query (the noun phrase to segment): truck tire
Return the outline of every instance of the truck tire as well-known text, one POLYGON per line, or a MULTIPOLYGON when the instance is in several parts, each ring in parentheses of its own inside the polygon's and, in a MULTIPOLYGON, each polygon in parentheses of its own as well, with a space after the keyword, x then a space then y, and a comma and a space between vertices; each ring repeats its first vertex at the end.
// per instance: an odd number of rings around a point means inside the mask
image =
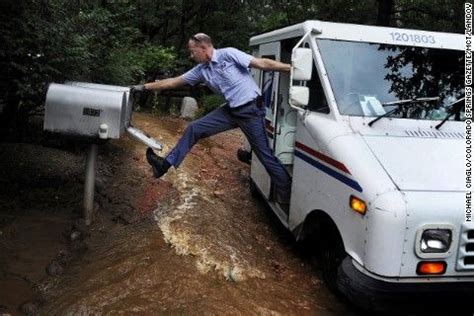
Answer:
POLYGON ((337 229, 333 223, 320 223, 319 236, 319 260, 323 278, 328 287, 335 293, 339 293, 337 285, 338 272, 343 260, 348 256, 345 252, 342 240, 337 229))

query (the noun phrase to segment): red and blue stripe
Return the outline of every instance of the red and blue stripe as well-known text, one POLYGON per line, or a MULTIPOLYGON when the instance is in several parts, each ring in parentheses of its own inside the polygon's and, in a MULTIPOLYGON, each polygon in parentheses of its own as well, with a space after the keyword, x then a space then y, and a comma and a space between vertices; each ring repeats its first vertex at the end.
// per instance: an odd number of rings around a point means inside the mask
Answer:
POLYGON ((299 142, 296 142, 295 156, 321 171, 341 182, 359 192, 363 191, 362 187, 360 186, 358 182, 352 179, 352 175, 346 166, 342 163, 311 148, 299 142))

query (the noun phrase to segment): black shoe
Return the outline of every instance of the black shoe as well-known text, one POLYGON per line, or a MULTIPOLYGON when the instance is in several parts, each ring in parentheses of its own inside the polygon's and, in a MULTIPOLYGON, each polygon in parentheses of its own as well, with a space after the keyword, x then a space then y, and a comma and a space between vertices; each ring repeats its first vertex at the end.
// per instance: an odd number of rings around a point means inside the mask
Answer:
POLYGON ((242 162, 249 164, 251 163, 252 154, 251 151, 248 151, 242 148, 239 148, 237 151, 237 158, 242 162))
POLYGON ((147 161, 152 167, 153 173, 156 178, 159 178, 165 174, 169 168, 169 164, 165 161, 165 159, 155 154, 151 148, 148 148, 146 152, 146 157, 147 161))

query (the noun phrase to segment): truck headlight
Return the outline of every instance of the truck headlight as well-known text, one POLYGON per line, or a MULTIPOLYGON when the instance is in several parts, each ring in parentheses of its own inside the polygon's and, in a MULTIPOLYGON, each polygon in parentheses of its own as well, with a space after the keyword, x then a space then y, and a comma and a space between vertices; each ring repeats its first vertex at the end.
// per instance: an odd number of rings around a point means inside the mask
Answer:
POLYGON ((427 229, 423 231, 421 236, 420 245, 421 252, 426 253, 447 253, 451 245, 452 239, 452 231, 449 229, 427 229))

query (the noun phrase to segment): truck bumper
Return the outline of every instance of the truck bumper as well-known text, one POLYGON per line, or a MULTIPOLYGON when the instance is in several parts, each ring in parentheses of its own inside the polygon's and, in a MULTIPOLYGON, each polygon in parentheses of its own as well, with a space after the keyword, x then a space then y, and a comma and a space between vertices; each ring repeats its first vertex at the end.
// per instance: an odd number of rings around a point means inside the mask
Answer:
POLYGON ((339 289, 350 301, 359 306, 366 309, 377 310, 382 310, 391 309, 395 306, 400 308, 418 306, 424 310, 432 308, 442 308, 448 306, 460 308, 464 310, 474 311, 474 282, 437 282, 421 283, 389 282, 373 278, 363 273, 354 266, 352 259, 348 256, 342 263, 339 270, 337 284, 339 289))

